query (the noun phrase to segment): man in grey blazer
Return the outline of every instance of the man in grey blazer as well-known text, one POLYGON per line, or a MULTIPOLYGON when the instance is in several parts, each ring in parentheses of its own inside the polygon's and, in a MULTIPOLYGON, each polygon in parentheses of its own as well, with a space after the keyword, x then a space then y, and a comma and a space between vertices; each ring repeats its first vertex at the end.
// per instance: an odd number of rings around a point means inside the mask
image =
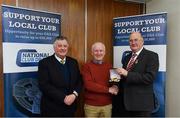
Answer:
POLYGON ((39 62, 38 70, 39 84, 40 89, 42 92, 42 97, 40 105, 41 115, 41 116, 46 117, 53 117, 51 116, 60 117, 73 117, 76 110, 76 100, 81 89, 82 85, 81 77, 79 69, 78 63, 75 59, 70 57, 66 55, 68 51, 69 45, 66 37, 60 36, 62 37, 56 37, 53 45, 54 49, 54 54, 46 58, 45 58, 39 62))
POLYGON ((119 84, 119 92, 117 96, 114 96, 113 101, 113 116, 124 116, 133 117, 133 116, 137 117, 141 116, 143 117, 147 117, 151 115, 151 113, 155 106, 154 105, 153 83, 156 77, 157 71, 158 73, 159 63, 158 54, 154 52, 147 50, 143 47, 144 41, 142 35, 138 32, 132 32, 129 39, 129 43, 131 50, 131 52, 125 56, 122 62, 123 66, 122 68, 118 68, 117 70, 118 74, 120 74, 122 78, 122 79, 119 84))

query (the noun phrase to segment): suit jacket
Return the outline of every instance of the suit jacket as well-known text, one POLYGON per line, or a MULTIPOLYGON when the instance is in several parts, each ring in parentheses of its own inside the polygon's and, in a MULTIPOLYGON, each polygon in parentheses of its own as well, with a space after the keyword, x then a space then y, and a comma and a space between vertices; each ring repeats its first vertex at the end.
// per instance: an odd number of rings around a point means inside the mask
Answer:
POLYGON ((63 72, 60 68, 60 66, 62 66, 55 57, 54 55, 45 58, 39 62, 38 71, 38 77, 40 90, 42 91, 41 105, 41 115, 44 116, 70 116, 75 112, 76 108, 76 103, 71 104, 73 105, 67 106, 64 102, 65 95, 72 94, 74 90, 78 92, 80 92, 82 84, 81 77, 78 65, 78 62, 74 59, 70 57, 66 57, 66 62, 68 70, 69 75, 69 79, 68 82, 64 76, 63 72))
MULTIPOLYGON (((122 85, 124 92, 124 103, 126 110, 131 111, 152 111, 154 108, 154 101, 153 86, 153 82, 156 77, 157 71, 158 73, 159 63, 158 54, 154 52, 147 50, 144 47, 143 49, 138 56, 130 71, 128 73, 127 77, 122 80, 122 85)), ((122 63, 123 63, 123 68, 127 68, 126 67, 131 57, 132 53, 131 53, 125 57, 122 63)))

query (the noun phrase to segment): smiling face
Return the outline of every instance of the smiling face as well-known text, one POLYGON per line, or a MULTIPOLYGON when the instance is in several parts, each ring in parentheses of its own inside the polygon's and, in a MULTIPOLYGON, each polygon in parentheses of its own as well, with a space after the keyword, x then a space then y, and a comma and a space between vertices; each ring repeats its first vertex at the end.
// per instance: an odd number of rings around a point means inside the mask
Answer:
POLYGON ((144 42, 143 38, 139 32, 134 32, 132 33, 131 34, 129 40, 129 44, 132 51, 133 52, 138 52, 143 46, 144 42))
POLYGON ((101 61, 102 61, 105 55, 105 47, 103 43, 99 42, 96 42, 98 43, 94 43, 92 46, 92 47, 91 51, 93 52, 91 52, 94 59, 94 60, 101 61))
POLYGON ((66 55, 68 51, 69 45, 67 41, 65 40, 56 40, 54 43, 54 49, 55 53, 59 58, 63 59, 66 55))

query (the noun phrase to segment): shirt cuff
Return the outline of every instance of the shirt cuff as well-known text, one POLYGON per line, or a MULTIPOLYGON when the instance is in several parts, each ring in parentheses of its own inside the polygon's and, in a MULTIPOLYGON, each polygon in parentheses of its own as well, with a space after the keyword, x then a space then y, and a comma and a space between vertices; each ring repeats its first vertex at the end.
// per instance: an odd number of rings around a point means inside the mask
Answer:
POLYGON ((73 94, 77 97, 78 97, 78 93, 75 91, 73 91, 73 94))

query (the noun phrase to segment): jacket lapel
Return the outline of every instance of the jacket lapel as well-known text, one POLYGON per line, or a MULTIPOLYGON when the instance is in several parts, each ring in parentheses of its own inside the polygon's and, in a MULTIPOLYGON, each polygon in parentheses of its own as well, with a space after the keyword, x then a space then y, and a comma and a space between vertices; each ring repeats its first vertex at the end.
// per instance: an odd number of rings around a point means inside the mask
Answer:
POLYGON ((130 60, 132 53, 131 51, 126 57, 126 58, 123 68, 125 68, 126 70, 129 60, 130 62, 130 60))

